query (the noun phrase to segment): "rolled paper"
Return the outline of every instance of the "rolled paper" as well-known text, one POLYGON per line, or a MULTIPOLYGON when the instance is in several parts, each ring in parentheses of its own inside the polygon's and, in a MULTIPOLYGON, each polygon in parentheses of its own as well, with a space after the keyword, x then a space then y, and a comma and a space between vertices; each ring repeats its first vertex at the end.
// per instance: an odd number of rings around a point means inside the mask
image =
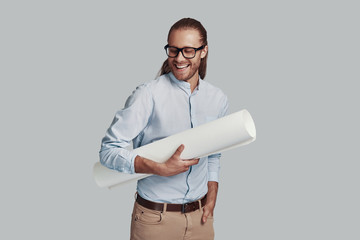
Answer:
MULTIPOLYGON (((256 139, 256 130, 254 122, 249 112, 245 109, 221 118, 170 136, 149 144, 140 147, 133 150, 135 154, 157 162, 162 163, 170 158, 182 143, 185 147, 180 156, 183 159, 189 159, 205 157, 215 153, 219 153, 251 143, 256 139)), ((129 181, 141 179, 150 176, 150 174, 129 174, 110 169, 102 165, 99 162, 94 165, 93 174, 96 182, 99 187, 107 187, 111 188, 118 185, 129 181)))

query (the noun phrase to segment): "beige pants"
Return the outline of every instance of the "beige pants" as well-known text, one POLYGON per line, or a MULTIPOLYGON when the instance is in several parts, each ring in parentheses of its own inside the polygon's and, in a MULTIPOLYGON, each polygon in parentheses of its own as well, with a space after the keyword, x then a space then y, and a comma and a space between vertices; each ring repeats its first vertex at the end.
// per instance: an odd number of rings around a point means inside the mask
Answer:
POLYGON ((168 212, 165 210, 162 212, 148 209, 135 202, 132 215, 131 228, 131 240, 204 240, 214 240, 213 217, 209 216, 207 221, 204 225, 201 221, 203 211, 202 208, 192 212, 187 213, 175 212, 168 212))

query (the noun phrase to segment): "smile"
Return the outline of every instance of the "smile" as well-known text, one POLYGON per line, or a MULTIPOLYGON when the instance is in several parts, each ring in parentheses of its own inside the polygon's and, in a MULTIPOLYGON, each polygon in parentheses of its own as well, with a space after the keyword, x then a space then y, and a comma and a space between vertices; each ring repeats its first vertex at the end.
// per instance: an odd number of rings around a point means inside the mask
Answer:
POLYGON ((187 68, 190 64, 180 65, 175 64, 175 67, 178 69, 183 69, 187 68))

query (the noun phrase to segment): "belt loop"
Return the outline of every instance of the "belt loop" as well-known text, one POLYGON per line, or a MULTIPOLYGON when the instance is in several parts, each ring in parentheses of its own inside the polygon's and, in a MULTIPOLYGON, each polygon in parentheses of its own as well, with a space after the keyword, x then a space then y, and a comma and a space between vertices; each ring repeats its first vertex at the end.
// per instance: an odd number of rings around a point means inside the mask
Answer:
POLYGON ((199 206, 199 208, 202 209, 202 206, 201 199, 198 200, 199 206))
POLYGON ((134 199, 136 200, 137 198, 138 192, 136 191, 134 195, 134 199))
POLYGON ((203 197, 198 200, 199 204, 199 208, 201 213, 203 213, 203 211, 202 200, 207 197, 207 195, 206 193, 203 197))
POLYGON ((186 213, 186 205, 188 204, 185 203, 181 205, 181 212, 182 214, 186 213))
POLYGON ((202 206, 203 208, 201 201, 201 199, 198 200, 199 206, 199 210, 202 214, 203 213, 203 209, 202 206))
POLYGON ((162 213, 165 214, 167 210, 167 203, 164 203, 163 205, 163 209, 162 213))

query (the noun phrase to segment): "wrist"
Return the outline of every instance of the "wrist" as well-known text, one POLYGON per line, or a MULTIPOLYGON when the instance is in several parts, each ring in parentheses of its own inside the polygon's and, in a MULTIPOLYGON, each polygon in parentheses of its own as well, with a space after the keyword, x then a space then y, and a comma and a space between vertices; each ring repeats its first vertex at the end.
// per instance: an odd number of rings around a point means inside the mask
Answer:
POLYGON ((212 196, 208 194, 206 198, 206 205, 214 205, 215 207, 216 201, 216 197, 212 196))
POLYGON ((213 181, 209 181, 208 184, 208 188, 207 199, 206 204, 209 205, 215 206, 217 197, 218 187, 218 182, 213 181))
POLYGON ((154 162, 154 168, 153 166, 154 174, 161 176, 164 176, 162 175, 164 167, 164 163, 160 163, 154 162))
POLYGON ((153 161, 149 159, 142 157, 138 155, 139 156, 136 156, 134 165, 135 169, 135 173, 156 174, 158 174, 159 170, 159 163, 153 161))

